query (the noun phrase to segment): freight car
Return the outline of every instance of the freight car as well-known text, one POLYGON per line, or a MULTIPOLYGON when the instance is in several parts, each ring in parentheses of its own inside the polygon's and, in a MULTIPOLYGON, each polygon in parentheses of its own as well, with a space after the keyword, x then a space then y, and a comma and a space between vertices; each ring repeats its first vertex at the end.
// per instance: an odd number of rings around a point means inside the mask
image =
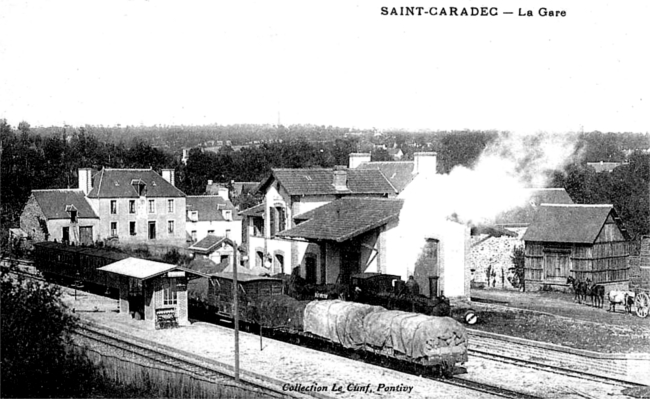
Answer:
MULTIPOLYGON (((238 284, 239 317, 244 326, 256 325, 264 328, 268 335, 284 338, 297 343, 306 343, 317 348, 332 348, 339 352, 381 359, 424 368, 450 377, 455 364, 467 362, 467 333, 462 325, 449 317, 435 317, 401 311, 387 310, 383 307, 338 300, 324 300, 300 301, 283 294, 283 283, 282 279, 256 276, 239 275, 238 284)), ((203 302, 217 317, 230 320, 234 317, 233 300, 233 282, 231 273, 217 273, 209 276, 207 298, 202 298, 203 302)))
POLYGON ((70 245, 54 242, 40 242, 34 244, 34 266, 49 279, 66 282, 82 283, 89 288, 99 290, 113 289, 113 294, 119 287, 117 278, 110 273, 104 273, 97 270, 99 268, 114 262, 127 258, 126 254, 110 250, 97 248, 70 245))

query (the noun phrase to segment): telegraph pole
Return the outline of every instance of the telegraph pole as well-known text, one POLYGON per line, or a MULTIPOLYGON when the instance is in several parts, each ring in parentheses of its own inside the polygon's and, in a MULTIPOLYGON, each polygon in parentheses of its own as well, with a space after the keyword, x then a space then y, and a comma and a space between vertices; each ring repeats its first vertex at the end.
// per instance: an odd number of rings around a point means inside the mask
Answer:
POLYGON ((235 362, 234 366, 235 380, 236 383, 239 383, 239 314, 238 293, 237 264, 238 262, 237 257, 238 249, 237 245, 234 241, 230 241, 233 248, 233 294, 234 327, 235 362))

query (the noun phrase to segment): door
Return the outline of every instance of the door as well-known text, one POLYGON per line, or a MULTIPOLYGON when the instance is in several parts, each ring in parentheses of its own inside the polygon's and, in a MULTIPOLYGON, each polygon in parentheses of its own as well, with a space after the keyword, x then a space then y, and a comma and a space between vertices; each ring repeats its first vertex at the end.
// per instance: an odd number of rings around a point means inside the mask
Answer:
POLYGON ((312 255, 308 255, 305 260, 306 270, 306 279, 307 283, 312 284, 316 284, 317 268, 317 266, 316 257, 312 255))
POLYGON ((149 239, 155 239, 156 237, 156 223, 154 222, 149 222, 148 227, 148 231, 149 239))
POLYGON ((566 279, 569 275, 569 253, 561 252, 544 252, 544 281, 552 283, 566 283, 566 279))
POLYGON ((350 282, 351 276, 360 272, 360 263, 361 255, 359 246, 354 244, 350 244, 342 248, 341 259, 340 279, 339 283, 348 285, 350 282))
POLYGON ((89 245, 93 243, 92 234, 92 226, 79 227, 80 241, 83 244, 89 245))

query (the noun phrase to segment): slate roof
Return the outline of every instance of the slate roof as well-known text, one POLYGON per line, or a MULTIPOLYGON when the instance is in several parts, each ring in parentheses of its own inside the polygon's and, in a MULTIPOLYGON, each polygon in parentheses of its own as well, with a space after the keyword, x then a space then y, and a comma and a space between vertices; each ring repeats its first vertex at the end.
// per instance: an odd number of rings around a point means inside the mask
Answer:
POLYGON ((533 221, 527 229, 523 237, 524 241, 587 244, 593 244, 598 236, 610 213, 622 229, 623 236, 627 237, 627 232, 622 226, 612 205, 559 205, 545 204, 540 206, 533 221))
POLYGON ((365 162, 359 165, 356 169, 377 169, 381 171, 384 176, 388 179, 398 192, 403 191, 406 187, 414 178, 414 169, 415 163, 412 161, 403 161, 401 162, 365 162))
POLYGON ((140 198, 137 191, 131 183, 135 180, 140 180, 146 184, 146 197, 185 197, 184 193, 164 179, 157 173, 151 169, 113 169, 105 168, 93 176, 93 188, 88 195, 89 198, 140 198))
POLYGON ((307 220, 294 227, 277 234, 281 237, 289 237, 317 240, 328 240, 343 242, 385 224, 398 217, 404 201, 400 199, 366 198, 342 198, 295 217, 296 220, 307 220))
POLYGON ((187 249, 192 250, 197 252, 206 253, 212 252, 213 248, 220 244, 220 243, 224 241, 225 237, 209 234, 204 238, 194 244, 187 249))
POLYGON ((198 211, 198 221, 226 221, 223 216, 221 210, 232 210, 232 220, 237 221, 243 219, 238 214, 233 204, 220 196, 216 195, 203 195, 201 196, 186 196, 186 206, 188 214, 187 220, 190 221, 189 212, 194 211, 198 211))
POLYGON ((32 194, 43 212, 45 217, 49 220, 52 219, 70 219, 70 213, 66 211, 66 206, 73 205, 77 210, 77 218, 99 218, 93 210, 90 204, 85 197, 84 192, 79 189, 56 189, 54 190, 32 190, 32 194))
POLYGON ((617 167, 623 165, 623 163, 617 162, 587 162, 587 165, 595 169, 597 173, 604 172, 611 172, 617 167))
POLYGON ((395 189, 382 173, 377 169, 345 169, 347 173, 347 184, 348 190, 336 190, 333 185, 333 169, 272 169, 272 173, 268 178, 261 182, 256 191, 263 190, 276 179, 282 185, 290 195, 329 195, 345 193, 348 194, 383 194, 396 193, 395 189))
POLYGON ((494 223, 503 225, 514 224, 519 224, 528 225, 533 221, 535 214, 540 204, 573 204, 573 201, 564 188, 536 188, 534 189, 526 189, 528 198, 524 205, 511 209, 496 216, 494 223))

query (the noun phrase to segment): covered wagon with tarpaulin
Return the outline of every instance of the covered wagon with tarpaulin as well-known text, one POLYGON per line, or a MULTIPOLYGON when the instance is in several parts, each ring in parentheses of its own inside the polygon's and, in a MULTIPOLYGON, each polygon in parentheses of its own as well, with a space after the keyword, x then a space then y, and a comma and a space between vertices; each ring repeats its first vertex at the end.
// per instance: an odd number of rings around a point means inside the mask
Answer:
POLYGON ((119 285, 119 303, 120 313, 149 322, 157 328, 164 328, 190 324, 188 318, 188 305, 187 284, 188 280, 205 277, 205 275, 192 270, 175 265, 130 257, 103 267, 98 270, 118 276, 119 285))
POLYGON ((542 204, 523 237, 525 244, 525 285, 527 290, 533 290, 549 288, 564 290, 568 290, 567 278, 571 276, 584 283, 588 278, 592 283, 603 285, 607 291, 614 289, 628 289, 629 283, 628 269, 629 235, 613 206, 607 204, 595 205, 542 204))

